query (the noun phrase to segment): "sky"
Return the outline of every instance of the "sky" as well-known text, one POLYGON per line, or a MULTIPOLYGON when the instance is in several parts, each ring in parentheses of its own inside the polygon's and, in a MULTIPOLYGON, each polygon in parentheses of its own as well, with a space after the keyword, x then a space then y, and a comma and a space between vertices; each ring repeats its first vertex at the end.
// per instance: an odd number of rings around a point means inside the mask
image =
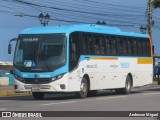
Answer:
MULTIPOLYGON (((49 22, 49 26, 62 25, 79 24, 78 22, 76 23, 66 22, 62 20, 76 21, 91 23, 95 23, 99 20, 107 22, 110 26, 119 27, 122 31, 126 31, 140 33, 139 26, 145 26, 147 22, 146 10, 147 8, 147 0, 91 0, 54 0, 40 0, 21 0, 24 1, 29 2, 41 5, 42 6, 28 6, 23 4, 15 3, 11 0, 0 0, 0 61, 13 61, 13 55, 14 47, 13 45, 12 55, 8 55, 7 49, 9 40, 13 38, 17 38, 19 33, 24 29, 29 28, 42 26, 40 23, 38 18, 32 17, 28 17, 32 15, 37 17, 41 12, 45 14, 47 13, 51 16, 51 20, 49 22), (20 14, 24 17, 15 16, 20 14), (55 7, 55 9, 50 9, 49 7, 55 7), (27 17, 22 14, 30 15, 27 17), (83 12, 87 12, 87 14, 81 13, 83 12), (59 20, 52 20, 57 18, 59 20), (41 7, 46 5, 47 7, 41 7), (59 8, 62 9, 63 10, 59 10, 59 8), (77 11, 79 12, 72 12, 77 11), (101 11, 102 15, 100 13, 101 11), (133 26, 128 26, 131 25, 133 26)), ((153 43, 155 46, 155 53, 160 55, 160 10, 156 9, 157 10, 153 10, 153 20, 155 20, 155 25, 153 28, 153 43)))

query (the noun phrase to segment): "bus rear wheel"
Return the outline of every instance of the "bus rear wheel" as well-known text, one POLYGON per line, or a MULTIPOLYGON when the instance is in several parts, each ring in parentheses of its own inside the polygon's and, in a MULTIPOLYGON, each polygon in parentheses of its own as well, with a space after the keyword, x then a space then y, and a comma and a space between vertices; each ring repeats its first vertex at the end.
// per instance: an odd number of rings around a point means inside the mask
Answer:
POLYGON ((86 79, 87 78, 82 78, 81 85, 80 86, 80 90, 77 94, 78 97, 84 99, 82 98, 86 98, 88 93, 88 83, 86 79))
POLYGON ((126 94, 130 94, 131 92, 132 83, 131 80, 130 76, 127 76, 125 86, 125 88, 123 88, 123 93, 126 94))
POLYGON ((34 99, 38 100, 42 100, 44 97, 44 93, 42 92, 32 92, 32 97, 33 95, 34 99))
POLYGON ((122 88, 116 89, 116 93, 121 94, 126 94, 126 95, 131 93, 131 90, 132 84, 130 76, 127 76, 125 86, 126 87, 122 88))

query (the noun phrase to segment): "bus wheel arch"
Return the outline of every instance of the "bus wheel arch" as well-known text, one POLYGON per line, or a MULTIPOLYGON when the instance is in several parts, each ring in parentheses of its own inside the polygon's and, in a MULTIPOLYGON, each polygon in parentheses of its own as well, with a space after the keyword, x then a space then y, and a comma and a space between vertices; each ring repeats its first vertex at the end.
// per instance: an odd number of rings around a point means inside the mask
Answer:
POLYGON ((86 74, 82 77, 85 78, 87 80, 88 86, 88 90, 90 90, 90 79, 88 74, 86 74))
POLYGON ((133 78, 131 73, 128 73, 126 77, 125 84, 124 88, 122 88, 116 89, 116 93, 121 94, 130 94, 132 86, 133 86, 133 78))
POLYGON ((78 98, 82 98, 82 99, 87 97, 90 87, 90 82, 89 77, 86 73, 82 78, 80 86, 80 91, 76 93, 76 95, 78 98))
POLYGON ((91 90, 90 87, 90 78, 88 74, 86 74, 82 77, 86 78, 88 85, 88 92, 87 96, 90 97, 92 97, 96 95, 97 94, 97 90, 91 90))

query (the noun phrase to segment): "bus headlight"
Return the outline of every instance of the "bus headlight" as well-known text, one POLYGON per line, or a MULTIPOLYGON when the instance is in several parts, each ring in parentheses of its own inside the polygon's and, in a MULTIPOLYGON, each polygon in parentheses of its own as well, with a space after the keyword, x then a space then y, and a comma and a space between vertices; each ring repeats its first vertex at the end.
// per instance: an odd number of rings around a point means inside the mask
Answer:
POLYGON ((62 78, 64 74, 59 74, 61 75, 58 75, 52 78, 52 81, 54 81, 62 78))

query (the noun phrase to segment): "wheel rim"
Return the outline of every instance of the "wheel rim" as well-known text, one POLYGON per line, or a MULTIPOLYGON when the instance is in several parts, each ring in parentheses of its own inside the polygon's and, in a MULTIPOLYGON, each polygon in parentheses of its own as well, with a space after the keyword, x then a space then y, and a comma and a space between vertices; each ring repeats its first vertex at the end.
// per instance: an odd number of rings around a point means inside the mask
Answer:
POLYGON ((85 94, 87 90, 87 85, 84 83, 82 83, 81 86, 81 94, 85 94))
POLYGON ((131 87, 130 81, 128 81, 127 84, 126 89, 127 87, 127 91, 130 91, 131 87))

